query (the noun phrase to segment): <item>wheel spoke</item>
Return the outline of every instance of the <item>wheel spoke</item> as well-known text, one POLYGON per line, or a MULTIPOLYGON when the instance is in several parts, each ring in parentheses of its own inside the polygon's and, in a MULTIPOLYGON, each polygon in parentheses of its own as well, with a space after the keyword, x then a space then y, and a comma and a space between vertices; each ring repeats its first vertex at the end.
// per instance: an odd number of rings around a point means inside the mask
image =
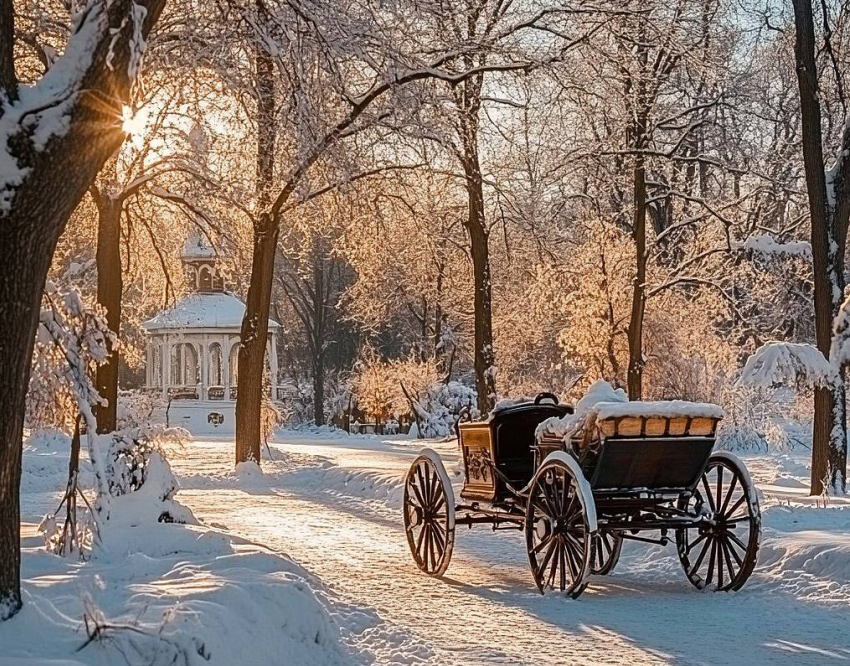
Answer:
POLYGON ((542 581, 548 564, 554 552, 558 539, 553 537, 550 541, 542 563, 539 568, 539 580, 542 581))
POLYGON ((688 553, 701 542, 705 539, 707 535, 705 534, 701 534, 695 541, 688 545, 686 552, 688 553))
POLYGON ((719 512, 722 515, 727 515, 726 510, 731 499, 733 495, 737 482, 738 478, 736 474, 733 474, 732 480, 719 512))
POLYGON ((438 557, 442 556, 443 552, 446 548, 446 543, 444 538, 439 529, 434 529, 432 526, 431 532, 438 557))
POLYGON ((722 488, 724 469, 724 465, 719 465, 717 468, 718 472, 717 481, 717 487, 716 504, 718 508, 723 497, 722 488))
POLYGON ((428 493, 426 481, 427 473, 423 474, 423 463, 420 463, 416 469, 416 473, 419 483, 419 487, 421 491, 419 495, 423 508, 427 506, 427 497, 428 493))
POLYGON ((720 542, 724 560, 726 564, 730 585, 733 583, 738 574, 738 573, 733 566, 729 553, 729 548, 724 537, 720 542))
POLYGON ((715 514, 716 510, 714 500, 711 493, 708 482, 707 477, 708 472, 702 476, 702 483, 705 489, 706 493, 706 498, 708 502, 711 512, 715 514))
POLYGON ((729 539, 729 534, 727 533, 724 537, 724 541, 728 551, 740 569, 743 565, 743 561, 736 551, 732 546, 729 539))
POLYGON ((559 513, 552 497, 550 495, 551 488, 549 484, 544 481, 542 488, 543 499, 547 509, 547 514, 553 518, 559 517, 559 513))
POLYGON ((566 549, 567 551, 566 544, 560 549, 560 590, 563 591, 566 589, 566 549))
POLYGON ((704 559, 708 549, 711 543, 711 539, 707 538, 699 555, 696 561, 691 569, 689 573, 692 574, 697 573, 704 559))
POLYGON ((427 569, 427 534, 429 530, 427 523, 421 530, 417 544, 417 552, 423 567, 427 569))
POLYGON ((548 586, 554 589, 554 585, 555 575, 557 574, 558 566, 563 546, 561 539, 556 539, 555 556, 551 560, 549 576, 547 583, 548 586))
POLYGON ((442 554, 442 551, 445 550, 445 542, 444 537, 441 533, 438 526, 434 525, 432 528, 432 534, 437 550, 437 554, 442 554))
POLYGON ((716 541, 717 561, 718 583, 718 588, 722 588, 724 579, 724 560, 722 556, 722 541, 718 538, 716 541))
POLYGON ((726 519, 726 524, 729 525, 735 523, 747 521, 748 523, 751 519, 751 516, 747 514, 742 514, 732 517, 726 519))
POLYGON ((716 551, 717 546, 716 543, 716 539, 712 538, 712 543, 709 556, 707 576, 706 581, 706 585, 710 584, 710 583, 714 576, 715 561, 716 551))
POLYGON ((735 514, 735 511, 743 504, 746 499, 746 495, 744 494, 738 499, 732 507, 726 514, 730 516, 735 514))
POLYGON ((581 561, 581 548, 574 545, 568 540, 565 544, 570 565, 571 574, 571 578, 573 581, 577 580, 581 569, 580 563, 581 561))
POLYGON ((425 502, 422 494, 420 490, 415 481, 412 477, 408 486, 413 489, 413 490, 420 508, 425 508, 425 502))
POLYGON ((532 553, 535 554, 539 553, 542 549, 548 545, 554 537, 554 534, 550 534, 536 546, 532 549, 532 553))
POLYGON ((748 549, 746 545, 733 533, 727 531, 726 535, 731 541, 733 543, 740 547, 746 555, 748 549))

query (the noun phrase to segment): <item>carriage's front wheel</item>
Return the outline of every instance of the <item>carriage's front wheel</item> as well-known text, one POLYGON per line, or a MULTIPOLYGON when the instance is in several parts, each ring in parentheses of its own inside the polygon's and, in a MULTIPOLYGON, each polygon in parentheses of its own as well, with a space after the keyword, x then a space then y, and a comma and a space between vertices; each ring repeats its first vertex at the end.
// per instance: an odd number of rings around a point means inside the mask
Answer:
POLYGON ((448 568, 452 555, 455 533, 454 495, 449 478, 438 455, 430 449, 425 449, 412 465, 406 477, 404 489, 404 525, 411 553, 419 569, 431 576, 441 576, 448 568))
POLYGON ((595 507, 592 495, 577 463, 565 453, 557 452, 550 455, 537 470, 531 482, 526 511, 525 534, 530 565, 536 584, 542 593, 547 589, 558 590, 574 598, 578 597, 586 587, 586 579, 591 570, 596 526, 595 507))
POLYGON ((688 579, 698 589, 709 588, 720 591, 739 590, 755 568, 759 548, 761 528, 761 515, 755 488, 743 463, 734 455, 720 451, 712 455, 692 497, 680 503, 680 507, 690 514, 701 513, 708 519, 707 524, 698 527, 677 529, 676 536, 678 553, 688 579))

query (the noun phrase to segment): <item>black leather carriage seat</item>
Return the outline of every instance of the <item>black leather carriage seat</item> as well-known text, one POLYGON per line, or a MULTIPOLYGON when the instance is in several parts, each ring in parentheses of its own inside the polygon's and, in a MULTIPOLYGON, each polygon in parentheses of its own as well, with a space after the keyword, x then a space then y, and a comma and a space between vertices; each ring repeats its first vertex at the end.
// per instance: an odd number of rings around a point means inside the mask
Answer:
POLYGON ((568 405, 547 403, 535 404, 529 402, 507 408, 493 416, 495 441, 495 457, 499 471, 508 479, 514 488, 521 489, 529 483, 534 473, 534 460, 535 430, 542 421, 551 417, 562 417, 574 410, 568 405))

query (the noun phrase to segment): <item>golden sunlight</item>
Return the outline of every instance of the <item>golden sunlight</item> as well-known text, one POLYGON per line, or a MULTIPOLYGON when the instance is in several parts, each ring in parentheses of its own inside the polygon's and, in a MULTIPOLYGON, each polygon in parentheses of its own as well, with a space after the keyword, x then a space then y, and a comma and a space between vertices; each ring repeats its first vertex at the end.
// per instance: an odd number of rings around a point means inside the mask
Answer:
POLYGON ((134 140, 141 137, 145 129, 148 114, 144 108, 140 109, 134 113, 131 107, 124 105, 122 112, 122 128, 124 133, 131 136, 134 140))

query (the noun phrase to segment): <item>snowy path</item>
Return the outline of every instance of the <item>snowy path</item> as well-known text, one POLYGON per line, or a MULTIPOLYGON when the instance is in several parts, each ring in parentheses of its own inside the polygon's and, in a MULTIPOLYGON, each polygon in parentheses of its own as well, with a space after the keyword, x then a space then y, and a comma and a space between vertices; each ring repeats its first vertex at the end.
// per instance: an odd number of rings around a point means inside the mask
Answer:
MULTIPOLYGON (((286 553, 324 580, 339 603, 337 618, 350 645, 364 652, 364 660, 381 663, 476 664, 654 664, 850 664, 850 590, 846 584, 824 581, 805 571, 789 572, 777 545, 793 531, 766 535, 767 566, 762 565, 744 590, 737 594, 698 593, 685 580, 673 550, 634 548, 626 552, 615 574, 595 582, 578 602, 535 593, 521 539, 518 533, 459 528, 454 557, 445 580, 432 580, 415 570, 400 525, 400 477, 418 450, 418 443, 382 443, 375 438, 339 440, 285 439, 273 448, 278 461, 265 463, 263 478, 238 478, 231 473, 232 443, 192 443, 174 463, 184 485, 179 497, 202 519, 286 553), (383 621, 363 609, 374 608, 383 621)), ((451 471, 457 458, 451 443, 438 446, 451 471)), ((849 538, 838 551, 841 557, 850 553, 849 538)))

